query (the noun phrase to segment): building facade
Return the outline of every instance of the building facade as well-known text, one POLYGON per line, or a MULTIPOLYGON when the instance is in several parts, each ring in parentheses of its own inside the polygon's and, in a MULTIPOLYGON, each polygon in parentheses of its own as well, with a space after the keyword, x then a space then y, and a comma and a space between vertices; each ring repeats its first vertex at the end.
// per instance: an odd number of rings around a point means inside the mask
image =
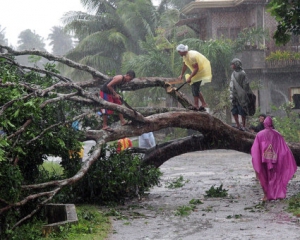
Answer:
POLYGON ((278 47, 272 37, 277 27, 277 23, 267 10, 268 0, 197 0, 187 5, 182 9, 182 14, 187 17, 181 20, 177 25, 186 24, 198 33, 200 39, 205 40, 223 38, 237 39, 238 34, 245 29, 254 29, 256 36, 252 35, 245 43, 245 48, 234 56, 240 58, 250 81, 255 80, 259 82, 260 86, 256 93, 259 107, 261 112, 273 115, 281 115, 285 113, 281 112, 272 113, 272 106, 278 107, 290 101, 295 103, 295 108, 300 110, 300 55, 299 60, 291 55, 298 52, 300 45, 298 36, 294 36, 286 46, 278 47), (259 29, 269 32, 269 38, 258 33, 259 29), (284 58, 277 57, 272 60, 271 56, 275 56, 278 55, 290 54, 290 57, 284 58))

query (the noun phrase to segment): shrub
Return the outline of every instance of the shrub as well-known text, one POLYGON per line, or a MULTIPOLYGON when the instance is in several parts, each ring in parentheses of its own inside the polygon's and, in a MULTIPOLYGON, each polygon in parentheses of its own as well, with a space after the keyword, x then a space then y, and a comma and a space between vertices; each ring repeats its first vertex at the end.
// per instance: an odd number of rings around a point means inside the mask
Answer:
MULTIPOLYGON (((116 152, 116 145, 111 146, 102 146, 102 153, 107 153, 107 155, 103 154, 91 167, 86 175, 78 182, 74 185, 67 188, 57 195, 56 201, 80 203, 82 202, 103 204, 111 202, 118 203, 124 202, 126 198, 134 197, 138 195, 141 195, 151 187, 159 183, 161 174, 160 170, 152 166, 146 166, 142 164, 140 155, 129 153, 131 152, 125 150, 118 154, 116 152)), ((71 175, 81 167, 75 163, 71 166, 69 163, 66 173, 71 175)))

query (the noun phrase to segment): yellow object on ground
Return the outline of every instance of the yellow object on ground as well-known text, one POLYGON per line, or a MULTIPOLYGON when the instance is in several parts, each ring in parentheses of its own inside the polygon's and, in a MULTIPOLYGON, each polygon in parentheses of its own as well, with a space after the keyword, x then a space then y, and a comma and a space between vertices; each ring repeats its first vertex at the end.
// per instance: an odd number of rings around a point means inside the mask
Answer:
MULTIPOLYGON (((81 158, 82 159, 84 155, 84 148, 82 147, 80 151, 77 152, 79 156, 79 158, 81 158)), ((69 150, 69 155, 71 159, 72 159, 75 152, 74 150, 69 150)))

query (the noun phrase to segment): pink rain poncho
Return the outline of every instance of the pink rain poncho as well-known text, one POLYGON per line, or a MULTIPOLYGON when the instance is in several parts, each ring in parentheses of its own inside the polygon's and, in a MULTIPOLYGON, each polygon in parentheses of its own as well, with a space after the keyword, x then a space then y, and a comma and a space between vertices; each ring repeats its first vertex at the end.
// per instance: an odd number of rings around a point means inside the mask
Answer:
POLYGON ((286 197, 287 185, 289 181, 293 176, 297 169, 297 166, 293 155, 280 133, 273 129, 272 119, 268 116, 264 121, 264 125, 265 129, 261 131, 257 134, 251 149, 252 161, 254 169, 257 173, 260 183, 266 196, 268 200, 283 199, 286 197))

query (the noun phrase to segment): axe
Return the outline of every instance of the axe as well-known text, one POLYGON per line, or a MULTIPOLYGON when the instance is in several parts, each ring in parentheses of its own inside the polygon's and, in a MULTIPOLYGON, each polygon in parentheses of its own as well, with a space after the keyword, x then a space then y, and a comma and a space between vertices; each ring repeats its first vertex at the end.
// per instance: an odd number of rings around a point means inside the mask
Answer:
POLYGON ((186 84, 188 83, 186 82, 184 83, 175 90, 175 91, 179 91, 179 89, 180 89, 186 84))

